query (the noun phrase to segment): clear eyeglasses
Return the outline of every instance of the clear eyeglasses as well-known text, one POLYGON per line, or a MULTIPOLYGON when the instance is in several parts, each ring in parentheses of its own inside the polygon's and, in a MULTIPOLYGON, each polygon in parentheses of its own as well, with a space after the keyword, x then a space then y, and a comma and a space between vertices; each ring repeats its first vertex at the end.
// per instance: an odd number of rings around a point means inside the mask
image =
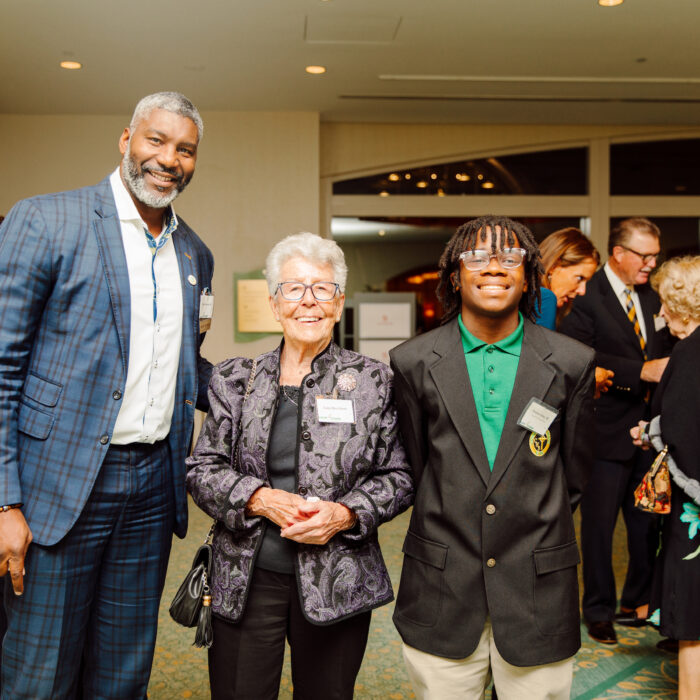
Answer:
POLYGON ((505 248, 492 253, 486 250, 468 250, 461 253, 459 257, 467 270, 472 271, 478 271, 484 269, 490 264, 490 260, 495 257, 503 268, 508 269, 514 269, 520 266, 528 254, 523 248, 505 248))
POLYGON ((339 284, 331 282, 317 282, 309 285, 296 281, 286 281, 278 284, 277 289, 281 294, 284 299, 291 301, 300 301, 304 296, 307 289, 311 289, 313 297, 318 301, 330 301, 335 297, 339 290, 339 284))

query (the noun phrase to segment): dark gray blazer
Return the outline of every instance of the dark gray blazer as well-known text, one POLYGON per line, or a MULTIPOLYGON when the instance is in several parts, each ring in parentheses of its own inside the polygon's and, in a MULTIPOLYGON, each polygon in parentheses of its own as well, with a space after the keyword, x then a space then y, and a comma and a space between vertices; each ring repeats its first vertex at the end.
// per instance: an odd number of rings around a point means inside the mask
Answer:
POLYGON ((446 325, 404 343, 391 352, 398 415, 404 442, 416 479, 415 505, 404 545, 405 556, 394 621, 405 643, 426 652, 449 658, 464 658, 475 651, 488 614, 500 654, 515 666, 542 665, 572 656, 580 646, 577 570, 579 555, 572 516, 587 478, 591 461, 594 379, 593 351, 579 343, 525 321, 522 351, 504 428, 492 473, 488 464, 456 319, 446 325), (516 424, 531 397, 542 400, 560 412, 550 427, 551 443, 545 454, 537 457, 530 446, 530 433, 516 424))

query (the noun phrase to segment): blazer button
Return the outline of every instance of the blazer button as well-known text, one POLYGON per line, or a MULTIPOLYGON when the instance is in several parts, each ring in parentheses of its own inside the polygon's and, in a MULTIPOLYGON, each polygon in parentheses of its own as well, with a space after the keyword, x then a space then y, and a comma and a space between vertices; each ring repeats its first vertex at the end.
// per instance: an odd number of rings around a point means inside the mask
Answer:
POLYGON ((308 493, 308 489, 307 488, 302 486, 303 487, 299 487, 298 491, 299 495, 304 496, 308 493))
POLYGON ((112 395, 112 398, 115 400, 120 400, 122 397, 122 392, 119 390, 115 390, 112 395))
POLYGON ((496 512, 496 508, 493 504, 489 504, 486 506, 486 510, 487 514, 492 515, 496 512))
POLYGON ((310 378, 311 379, 307 379, 306 383, 306 387, 311 388, 315 386, 315 382, 314 380, 310 378))
POLYGON ((491 568, 495 567, 496 563, 496 560, 493 558, 489 558, 486 563, 489 568, 491 568))
POLYGON ((100 437, 100 442, 103 446, 104 445, 108 444, 109 440, 109 436, 105 434, 100 437))
POLYGON ((307 430, 306 430, 302 432, 301 436, 303 440, 309 440, 311 436, 310 432, 307 430))

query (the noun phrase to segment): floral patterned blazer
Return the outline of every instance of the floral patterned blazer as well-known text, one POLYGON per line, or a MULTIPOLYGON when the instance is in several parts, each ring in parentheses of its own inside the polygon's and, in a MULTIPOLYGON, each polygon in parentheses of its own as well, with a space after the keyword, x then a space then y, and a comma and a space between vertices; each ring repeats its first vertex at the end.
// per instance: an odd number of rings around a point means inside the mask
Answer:
MULTIPOLYGON (((297 492, 304 497, 314 496, 344 504, 358 515, 355 526, 334 536, 326 545, 297 544, 296 571, 304 614, 311 623, 324 625, 382 605, 393 600, 392 586, 380 551, 376 528, 410 506, 413 494, 412 475, 399 437, 390 370, 385 364, 331 344, 312 361, 312 368, 300 387, 297 464, 297 492), (341 398, 354 400, 355 423, 319 423, 315 408, 316 395, 331 396, 335 393, 341 398)), ((262 539, 264 518, 247 516, 244 509, 250 497, 259 487, 270 486, 266 463, 269 438, 279 399, 280 347, 259 357, 250 396, 243 402, 253 360, 235 357, 216 366, 209 387, 210 408, 192 457, 188 459, 187 487, 197 505, 218 521, 213 539, 212 612, 235 623, 243 614, 256 555, 262 539), (237 465, 233 453, 238 450, 237 465)))

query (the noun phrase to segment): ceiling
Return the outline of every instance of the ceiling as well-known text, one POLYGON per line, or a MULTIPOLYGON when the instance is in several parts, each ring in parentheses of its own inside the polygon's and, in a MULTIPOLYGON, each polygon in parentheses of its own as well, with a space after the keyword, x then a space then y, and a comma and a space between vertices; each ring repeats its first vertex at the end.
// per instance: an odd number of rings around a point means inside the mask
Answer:
POLYGON ((198 0, 0 0, 0 113, 57 113, 128 114, 139 96, 170 88, 186 93, 202 110, 318 110, 323 121, 443 122, 461 123, 690 124, 700 122, 700 42, 696 41, 700 12, 699 0, 627 0, 620 7, 604 8, 591 0, 198 0), (85 67, 77 72, 59 69, 60 60, 79 60, 85 67), (303 68, 310 64, 326 66, 325 75, 308 75, 303 68))

